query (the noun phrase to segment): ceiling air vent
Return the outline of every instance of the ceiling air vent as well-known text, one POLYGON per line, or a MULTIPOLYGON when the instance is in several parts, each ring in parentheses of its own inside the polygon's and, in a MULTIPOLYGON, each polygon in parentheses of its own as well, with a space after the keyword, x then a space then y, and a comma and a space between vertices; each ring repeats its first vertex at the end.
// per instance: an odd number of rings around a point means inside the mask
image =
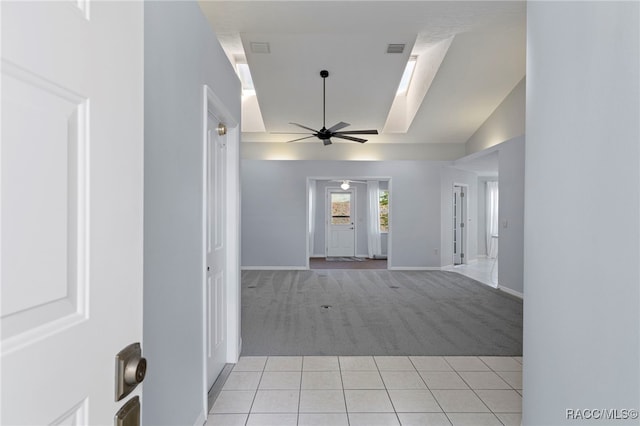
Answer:
POLYGON ((405 44, 389 44, 387 49, 387 53, 403 53, 405 46, 405 44))
POLYGON ((264 54, 269 54, 270 52, 270 47, 268 42, 251 42, 250 45, 251 50, 253 53, 264 54))

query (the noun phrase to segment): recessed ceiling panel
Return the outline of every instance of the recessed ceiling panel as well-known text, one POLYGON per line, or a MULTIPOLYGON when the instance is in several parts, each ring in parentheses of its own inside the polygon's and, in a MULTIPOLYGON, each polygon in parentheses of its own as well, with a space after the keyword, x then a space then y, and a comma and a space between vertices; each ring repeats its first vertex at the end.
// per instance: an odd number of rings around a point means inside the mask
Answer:
POLYGON ((374 36, 366 34, 243 34, 242 38, 248 63, 251 70, 258 99, 267 131, 298 131, 287 123, 296 122, 317 129, 322 128, 323 110, 323 81, 319 74, 324 68, 330 72, 326 80, 326 122, 327 128, 340 121, 351 123, 350 129, 382 129, 416 36, 409 34, 385 34, 374 36), (271 48, 271 54, 255 54, 246 48, 257 41, 268 42, 271 48), (407 44, 403 54, 386 54, 389 42, 407 44))

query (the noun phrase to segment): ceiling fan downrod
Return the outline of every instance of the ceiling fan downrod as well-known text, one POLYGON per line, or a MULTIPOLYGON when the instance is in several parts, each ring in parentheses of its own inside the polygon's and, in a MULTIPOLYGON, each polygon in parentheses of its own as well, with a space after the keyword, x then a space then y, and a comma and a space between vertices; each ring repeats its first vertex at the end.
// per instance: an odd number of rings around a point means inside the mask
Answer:
POLYGON ((327 131, 326 130, 326 79, 329 75, 329 72, 326 70, 321 70, 320 73, 321 78, 322 76, 323 82, 323 126, 321 130, 321 132, 327 131))

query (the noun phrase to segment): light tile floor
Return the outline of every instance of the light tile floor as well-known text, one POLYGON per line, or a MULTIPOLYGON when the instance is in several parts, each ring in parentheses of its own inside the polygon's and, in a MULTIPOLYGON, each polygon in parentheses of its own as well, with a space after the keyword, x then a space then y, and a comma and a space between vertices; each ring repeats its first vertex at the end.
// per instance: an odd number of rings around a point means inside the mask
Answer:
POLYGON ((494 263, 494 259, 484 258, 478 258, 478 259, 468 264, 447 267, 442 270, 452 271, 469 277, 492 287, 497 288, 498 284, 498 265, 499 261, 495 259, 495 266, 494 263))
POLYGON ((437 357, 417 356, 281 357, 242 357, 229 376, 208 417, 207 426, 339 426, 416 425, 479 426, 519 426, 521 421, 522 389, 522 357, 437 357))

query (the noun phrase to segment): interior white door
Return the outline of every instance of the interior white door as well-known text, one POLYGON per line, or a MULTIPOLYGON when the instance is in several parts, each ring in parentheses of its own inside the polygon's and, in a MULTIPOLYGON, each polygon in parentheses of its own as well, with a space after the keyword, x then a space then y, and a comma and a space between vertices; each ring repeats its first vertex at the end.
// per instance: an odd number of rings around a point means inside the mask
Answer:
POLYGON ((355 211, 354 201, 355 199, 353 190, 329 190, 327 200, 328 209, 327 212, 327 227, 328 231, 327 246, 327 256, 332 257, 336 256, 341 257, 353 257, 355 254, 355 211))
POLYGON ((465 238, 465 223, 466 221, 465 202, 466 204, 464 187, 460 186, 454 186, 453 197, 453 258, 454 265, 457 265, 465 263, 465 256, 464 252, 466 243, 465 238))
POLYGON ((207 320, 207 371, 208 389, 212 386, 225 364, 226 358, 226 333, 227 329, 226 300, 226 207, 224 202, 226 195, 226 136, 223 123, 210 111, 207 120, 207 203, 207 229, 206 233, 207 237, 206 248, 207 256, 206 308, 207 320))
POLYGON ((116 411, 141 392, 141 385, 123 401, 115 402, 115 355, 126 346, 142 340, 143 240, 143 5, 139 2, 83 2, 1 2, 2 69, 1 220, 2 413, 0 423, 8 425, 64 425, 113 424, 116 411))

